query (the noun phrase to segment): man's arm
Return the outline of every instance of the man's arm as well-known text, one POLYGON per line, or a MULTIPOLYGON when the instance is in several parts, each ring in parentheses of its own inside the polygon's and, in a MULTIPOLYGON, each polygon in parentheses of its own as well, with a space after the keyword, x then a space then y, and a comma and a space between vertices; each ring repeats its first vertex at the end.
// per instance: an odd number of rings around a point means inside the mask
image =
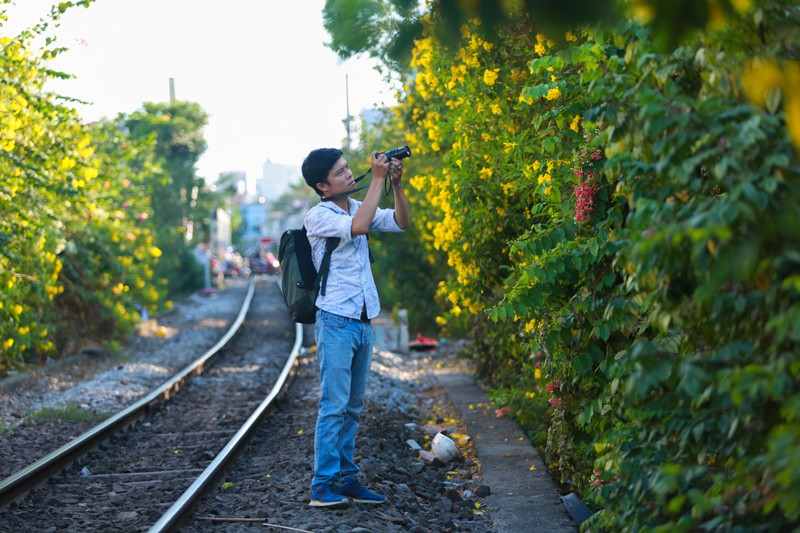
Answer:
POLYGON ((401 160, 394 160, 390 165, 391 182, 394 196, 394 217, 395 221, 400 228, 404 230, 410 226, 410 210, 408 200, 404 192, 402 179, 403 169, 401 160))
POLYGON ((370 155, 370 164, 373 177, 364 199, 353 218, 351 228, 351 234, 354 236, 367 234, 377 211, 385 180, 389 171, 389 162, 384 153, 375 151, 370 155))

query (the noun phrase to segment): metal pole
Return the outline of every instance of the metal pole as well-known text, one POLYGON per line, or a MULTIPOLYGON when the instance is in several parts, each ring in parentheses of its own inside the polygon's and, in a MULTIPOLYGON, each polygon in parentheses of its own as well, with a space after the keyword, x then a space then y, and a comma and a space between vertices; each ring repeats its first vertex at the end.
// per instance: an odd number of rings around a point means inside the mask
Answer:
POLYGON ((343 121, 345 125, 346 129, 346 140, 348 150, 351 146, 351 124, 352 118, 350 114, 349 105, 349 78, 347 74, 346 76, 346 117, 343 121))

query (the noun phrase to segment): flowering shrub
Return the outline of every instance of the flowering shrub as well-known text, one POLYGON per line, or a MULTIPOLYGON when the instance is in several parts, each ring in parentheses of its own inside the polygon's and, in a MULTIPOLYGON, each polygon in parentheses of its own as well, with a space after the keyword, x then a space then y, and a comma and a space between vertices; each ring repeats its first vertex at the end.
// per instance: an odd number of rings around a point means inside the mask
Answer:
MULTIPOLYGON (((0 292, 0 373, 40 362, 65 350, 79 348, 70 342, 82 337, 103 341, 126 334, 140 318, 136 307, 153 312, 166 306, 164 287, 153 279, 153 267, 160 252, 153 239, 147 190, 136 186, 138 179, 132 158, 152 151, 146 144, 129 143, 124 134, 111 124, 82 125, 77 113, 43 88, 49 76, 61 75, 48 70, 47 63, 59 50, 42 50, 36 55, 30 51, 32 39, 48 30, 44 22, 14 38, 0 37, 0 70, 3 74, 0 87, 0 174, 0 292)), ((55 22, 70 5, 88 5, 92 0, 61 3, 53 8, 50 19, 55 22)))
POLYGON ((479 21, 467 23, 456 51, 439 45, 431 32, 414 50, 414 75, 400 108, 418 153, 441 164, 411 182, 437 210, 426 221, 432 244, 446 253, 453 272, 443 281, 439 295, 451 308, 441 321, 468 320, 475 341, 477 369, 496 386, 495 401, 530 428, 538 409, 548 413, 547 462, 565 486, 583 493, 600 510, 591 524, 613 530, 792 529, 800 518, 800 442, 797 343, 800 338, 800 283, 796 274, 800 217, 797 59, 799 10, 792 2, 766 1, 743 4, 718 16, 701 38, 666 53, 654 45, 645 27, 629 21, 611 31, 584 29, 567 34, 563 48, 521 26, 508 27, 489 43, 481 38, 479 21), (536 361, 544 376, 534 379, 536 361))

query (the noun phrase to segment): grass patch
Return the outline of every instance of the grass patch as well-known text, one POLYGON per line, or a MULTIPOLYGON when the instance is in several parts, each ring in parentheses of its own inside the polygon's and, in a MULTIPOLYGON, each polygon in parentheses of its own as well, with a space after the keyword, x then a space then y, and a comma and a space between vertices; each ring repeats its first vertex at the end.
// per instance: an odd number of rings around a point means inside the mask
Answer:
POLYGON ((74 422, 100 422, 112 415, 105 413, 98 413, 81 409, 81 408, 73 403, 64 407, 52 408, 45 408, 29 413, 27 418, 34 421, 47 420, 58 420, 74 422))

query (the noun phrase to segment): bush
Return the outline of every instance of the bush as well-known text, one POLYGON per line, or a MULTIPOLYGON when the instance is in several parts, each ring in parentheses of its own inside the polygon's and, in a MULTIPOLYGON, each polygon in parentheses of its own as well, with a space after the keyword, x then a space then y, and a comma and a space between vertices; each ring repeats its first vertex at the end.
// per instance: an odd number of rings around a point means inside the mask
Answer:
POLYGON ((797 275, 799 222, 800 70, 796 57, 800 11, 792 2, 766 1, 728 12, 716 25, 669 51, 656 46, 646 27, 629 21, 613 29, 585 28, 568 33, 561 48, 546 36, 530 33, 526 24, 508 26, 490 42, 482 40, 479 23, 471 21, 463 30, 459 49, 449 50, 429 34, 414 50, 414 75, 400 109, 422 156, 442 161, 442 167, 411 181, 437 211, 425 212, 433 246, 447 253, 452 272, 442 284, 441 297, 450 304, 449 320, 466 318, 476 343, 475 361, 483 377, 499 386, 495 396, 526 424, 547 397, 551 417, 546 448, 548 461, 565 485, 584 494, 600 510, 593 523, 611 530, 784 529, 798 526, 800 440, 797 345, 800 334, 800 279, 797 275), (531 376, 539 360, 545 373, 541 382, 531 376), (496 324, 486 324, 484 310, 496 324))

